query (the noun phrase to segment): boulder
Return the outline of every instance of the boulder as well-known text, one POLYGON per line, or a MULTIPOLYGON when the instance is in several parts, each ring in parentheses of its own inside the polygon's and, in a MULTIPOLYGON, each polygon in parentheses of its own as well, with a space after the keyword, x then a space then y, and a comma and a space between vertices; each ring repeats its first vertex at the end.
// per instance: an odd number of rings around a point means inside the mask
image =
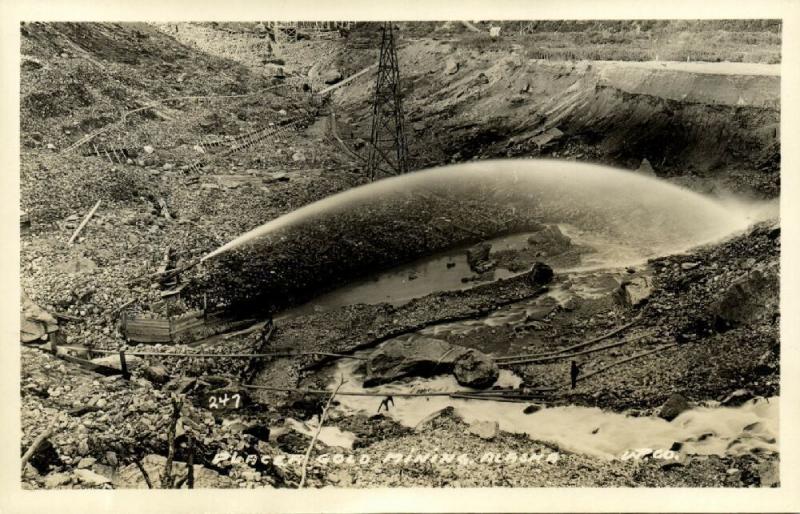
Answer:
POLYGON ((546 225, 540 230, 530 235, 527 240, 528 246, 533 246, 544 255, 553 255, 561 253, 570 248, 571 244, 571 239, 567 236, 563 234, 557 225, 546 225))
POLYGON ((453 373, 458 383, 463 386, 480 389, 484 389, 493 385, 497 380, 499 376, 499 369, 493 360, 487 355, 475 350, 467 350, 455 363, 453 373))
POLYGON ((688 401, 683 395, 674 392, 662 406, 658 414, 659 417, 668 421, 672 421, 674 419, 680 414, 690 408, 688 401))
POLYGON ((486 242, 482 242, 472 247, 467 250, 467 262, 472 270, 477 272, 477 267, 482 263, 488 261, 492 245, 486 242))
POLYGON ((459 64, 451 57, 446 60, 445 66, 445 70, 444 70, 446 74, 451 75, 455 74, 459 69, 459 64))
POLYGON ((552 281, 554 274, 552 269, 549 265, 540 262, 536 262, 528 273, 527 280, 533 286, 538 287, 549 283, 552 281))
POLYGON ((97 486, 101 486, 106 484, 110 484, 112 481, 108 478, 88 469, 78 469, 74 471, 74 475, 78 478, 80 482, 90 485, 97 486))
POLYGON ((225 431, 238 434, 243 432, 249 427, 243 420, 239 419, 223 419, 222 423, 222 427, 225 431))
MULTIPOLYGON (((143 377, 153 383, 159 385, 163 385, 170 381, 170 376, 168 371, 162 364, 157 364, 150 366, 143 367, 142 373, 143 377)), ((126 355, 126 362, 128 358, 126 355)))
POLYGON ((48 334, 60 330, 57 321, 51 314, 40 307, 30 299, 24 291, 21 292, 21 313, 20 338, 22 342, 30 342, 43 338, 48 334))
POLYGON ((417 337, 410 339, 397 339, 391 340, 377 349, 370 355, 366 364, 367 370, 364 386, 370 387, 409 377, 426 377, 453 372, 456 361, 469 350, 462 347, 450 344, 442 340, 425 337, 417 337))
POLYGON ((61 486, 69 484, 71 481, 71 477, 66 473, 51 473, 45 477, 44 482, 45 488, 52 489, 61 486))
POLYGON ((523 413, 527 415, 532 414, 541 410, 542 406, 538 404, 531 404, 526 407, 523 411, 523 413))
POLYGON ((335 70, 330 70, 323 74, 322 79, 325 84, 332 85, 337 83, 341 81, 343 77, 340 71, 333 69, 335 70))
POLYGON ((499 423, 495 421, 476 421, 471 423, 468 429, 468 433, 475 435, 485 440, 493 440, 499 433, 499 423))
POLYGON ((290 176, 285 172, 273 172, 265 175, 264 178, 265 183, 280 182, 285 182, 290 180, 290 176))
POLYGON ((87 469, 94 465, 96 461, 96 459, 92 457, 83 457, 85 458, 81 458, 77 465, 78 470, 79 469, 87 469))
POLYGON ((115 467, 119 464, 119 460, 116 453, 113 451, 106 451, 105 454, 105 462, 109 465, 113 467, 115 467))
POLYGON ((488 276, 481 276, 480 279, 483 280, 493 280, 494 269, 497 264, 496 260, 480 261, 474 266, 473 271, 480 275, 488 274, 488 276))
POLYGON ((455 417, 455 410, 453 406, 447 406, 432 413, 427 416, 417 423, 414 428, 414 432, 421 432, 427 429, 433 422, 435 420, 440 418, 455 417))
POLYGON ((776 273, 764 273, 756 268, 734 282, 717 296, 715 300, 709 305, 709 310, 715 321, 715 325, 718 330, 725 330, 736 326, 742 323, 756 318, 771 306, 777 309, 778 287, 778 279, 776 273))
POLYGON ((615 297, 620 305, 627 307, 638 307, 646 303, 652 293, 653 289, 650 281, 647 277, 639 276, 634 278, 623 280, 619 287, 615 292, 615 297))

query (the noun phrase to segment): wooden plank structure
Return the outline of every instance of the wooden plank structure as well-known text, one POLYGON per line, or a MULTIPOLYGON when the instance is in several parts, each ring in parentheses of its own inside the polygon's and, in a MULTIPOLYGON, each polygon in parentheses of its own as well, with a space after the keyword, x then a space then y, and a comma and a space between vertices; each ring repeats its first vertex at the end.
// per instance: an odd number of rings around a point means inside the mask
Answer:
POLYGON ((172 342, 172 336, 171 323, 169 319, 147 319, 130 317, 123 311, 121 322, 122 322, 122 332, 129 341, 145 343, 168 343, 172 342))
POLYGON ((233 319, 223 311, 210 313, 203 310, 194 310, 179 316, 164 318, 149 319, 133 316, 123 311, 120 321, 122 333, 128 341, 142 343, 167 343, 171 344, 188 343, 233 329, 241 328, 253 321, 233 319))
POLYGON ((173 340, 175 340, 185 333, 189 333, 195 329, 199 328, 206 324, 206 317, 204 312, 200 311, 193 311, 178 317, 170 319, 170 332, 173 340))
POLYGON ((173 343, 182 338, 182 336, 202 327, 206 324, 206 314, 202 311, 192 311, 183 315, 172 318, 149 319, 133 317, 123 312, 122 321, 122 331, 128 341, 145 343, 173 343))
POLYGON ((108 159, 111 164, 125 164, 137 154, 137 151, 131 148, 123 148, 111 146, 98 146, 91 142, 91 149, 80 154, 84 157, 104 157, 108 159))
POLYGON ((311 34, 319 34, 325 32, 344 30, 350 31, 355 22, 349 21, 268 21, 264 23, 265 27, 271 29, 277 43, 281 43, 291 41, 298 41, 298 33, 311 34))

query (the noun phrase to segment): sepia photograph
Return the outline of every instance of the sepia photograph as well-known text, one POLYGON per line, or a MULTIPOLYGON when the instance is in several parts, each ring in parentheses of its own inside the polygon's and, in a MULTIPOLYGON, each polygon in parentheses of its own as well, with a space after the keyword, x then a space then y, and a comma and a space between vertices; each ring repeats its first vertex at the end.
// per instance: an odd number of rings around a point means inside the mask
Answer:
POLYGON ((265 19, 189 21, 23 21, 18 24, 19 52, 19 397, 16 474, 22 490, 284 489, 467 488, 780 488, 781 474, 781 124, 784 19, 776 18, 713 18, 537 19, 532 9, 529 19, 312 19, 265 19))

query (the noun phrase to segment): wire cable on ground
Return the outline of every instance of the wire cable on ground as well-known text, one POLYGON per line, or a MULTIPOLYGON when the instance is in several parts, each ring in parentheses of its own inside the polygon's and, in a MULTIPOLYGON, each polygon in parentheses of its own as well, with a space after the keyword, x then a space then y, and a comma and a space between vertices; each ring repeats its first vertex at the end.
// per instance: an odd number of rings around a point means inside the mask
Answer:
POLYGON ((515 361, 505 361, 496 363, 499 366, 506 366, 522 364, 528 364, 568 359, 601 351, 638 341, 652 335, 648 333, 636 336, 617 342, 607 344, 596 348, 573 353, 557 354, 536 358, 513 360, 515 361))
MULTIPOLYGON (((409 397, 447 397, 488 400, 503 399, 516 399, 522 401, 541 398, 541 393, 555 391, 555 387, 546 389, 532 390, 528 393, 523 391, 511 390, 505 390, 506 396, 500 394, 503 390, 478 391, 474 390, 463 390, 419 392, 375 391, 338 391, 337 396, 381 397, 391 396, 404 398, 409 397)), ((332 391, 325 389, 310 389, 266 386, 250 384, 242 384, 241 387, 249 389, 262 390, 277 392, 294 392, 304 394, 330 395, 332 391)))
POLYGON ((507 361, 512 361, 530 358, 542 358, 554 356, 587 346, 608 338, 613 336, 631 327, 640 321, 642 316, 640 313, 632 320, 628 323, 617 328, 607 333, 584 342, 579 343, 555 352, 543 354, 524 354, 504 357, 500 357, 494 360, 499 363, 507 361))
MULTIPOLYGON (((261 353, 233 353, 229 354, 219 353, 193 353, 185 352, 181 353, 171 352, 154 352, 132 351, 124 351, 124 354, 141 357, 169 357, 180 358, 184 357, 205 358, 253 358, 276 357, 294 357, 314 355, 318 355, 359 360, 368 360, 364 357, 360 357, 352 355, 324 352, 317 352, 313 351, 305 352, 283 352, 261 353)), ((91 353, 112 354, 118 354, 120 350, 88 349, 86 350, 91 353)))
MULTIPOLYGON (((577 377, 576 381, 581 381, 596 375, 618 365, 626 363, 633 360, 677 346, 679 343, 668 343, 670 344, 663 345, 657 348, 636 354, 635 355, 618 360, 585 375, 577 377)), ((569 386, 572 382, 567 382, 565 385, 569 386)))

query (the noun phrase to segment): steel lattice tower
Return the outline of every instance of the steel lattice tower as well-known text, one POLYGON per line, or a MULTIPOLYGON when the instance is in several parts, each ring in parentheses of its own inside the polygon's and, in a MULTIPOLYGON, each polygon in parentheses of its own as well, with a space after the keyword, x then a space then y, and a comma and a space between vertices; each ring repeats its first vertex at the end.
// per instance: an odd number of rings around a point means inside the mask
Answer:
POLYGON ((392 24, 387 22, 381 27, 382 37, 378 70, 373 107, 372 131, 367 164, 368 177, 374 181, 380 173, 392 175, 406 173, 408 169, 408 153, 405 135, 398 61, 392 24))

